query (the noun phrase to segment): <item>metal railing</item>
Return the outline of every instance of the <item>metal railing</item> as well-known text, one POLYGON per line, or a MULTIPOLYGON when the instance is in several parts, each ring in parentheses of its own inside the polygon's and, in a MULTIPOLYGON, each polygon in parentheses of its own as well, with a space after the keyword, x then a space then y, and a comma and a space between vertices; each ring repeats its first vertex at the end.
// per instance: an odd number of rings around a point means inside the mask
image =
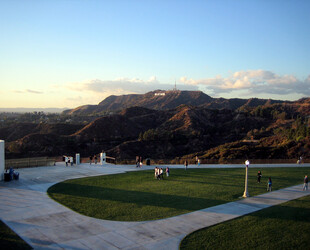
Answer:
POLYGON ((6 159, 5 162, 5 169, 6 169, 15 168, 13 169, 22 168, 36 167, 45 166, 52 166, 56 163, 57 159, 56 157, 37 157, 33 158, 29 158, 11 159, 6 159))
MULTIPOLYGON (((64 161, 62 156, 58 157, 39 157, 31 158, 9 159, 5 159, 5 169, 14 168, 14 169, 21 168, 25 168, 45 166, 54 166, 58 162, 62 162, 64 161)), ((281 164, 290 163, 294 164, 297 163, 297 159, 250 159, 251 164, 281 164)), ((208 159, 200 158, 201 164, 244 164, 245 159, 208 159)), ((181 158, 175 159, 150 159, 151 166, 156 164, 160 165, 167 164, 184 164, 185 159, 181 158)), ((112 157, 106 156, 106 163, 118 164, 131 165, 135 164, 135 159, 117 159, 112 157)), ((82 157, 80 161, 83 163, 89 163, 89 158, 82 157)), ((189 164, 195 164, 195 159, 187 159, 189 164)), ((310 163, 310 159, 303 159, 302 163, 310 163)), ((146 164, 146 159, 144 159, 143 163, 146 164)), ((99 156, 98 158, 97 164, 99 164, 99 156)), ((94 164, 94 158, 92 162, 94 164)))
MULTIPOLYGON (((297 163, 297 159, 249 159, 252 165, 253 164, 295 164, 297 163)), ((246 159, 211 159, 199 158, 201 164, 244 164, 244 163, 246 159)), ((150 161, 152 166, 153 165, 176 164, 184 164, 185 158, 169 159, 152 159, 151 157, 150 161)), ((132 165, 135 164, 135 159, 118 159, 116 164, 122 164, 126 165, 128 164, 132 165)), ((187 159, 188 163, 191 164, 196 164, 195 159, 187 159)), ((304 159, 303 158, 302 163, 310 163, 310 159, 304 159)), ((147 162, 144 158, 143 163, 147 162)))
MULTIPOLYGON (((107 163, 116 164, 116 158, 112 157, 106 156, 106 161, 107 163)), ((89 163, 90 161, 90 159, 85 157, 81 157, 83 158, 80 158, 80 162, 83 163, 89 163)), ((98 157, 97 160, 97 164, 101 163, 100 162, 100 157, 98 157)), ((93 158, 92 163, 95 163, 95 161, 93 158)))

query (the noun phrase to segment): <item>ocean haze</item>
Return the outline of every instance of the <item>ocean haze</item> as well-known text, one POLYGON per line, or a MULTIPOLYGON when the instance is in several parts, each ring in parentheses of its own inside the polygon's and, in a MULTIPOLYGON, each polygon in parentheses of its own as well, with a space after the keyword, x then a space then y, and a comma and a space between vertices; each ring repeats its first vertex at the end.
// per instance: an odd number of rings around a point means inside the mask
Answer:
POLYGON ((21 113, 37 112, 52 113, 59 113, 64 112, 62 111, 69 109, 67 108, 24 108, 19 107, 15 108, 0 108, 0 112, 21 113))

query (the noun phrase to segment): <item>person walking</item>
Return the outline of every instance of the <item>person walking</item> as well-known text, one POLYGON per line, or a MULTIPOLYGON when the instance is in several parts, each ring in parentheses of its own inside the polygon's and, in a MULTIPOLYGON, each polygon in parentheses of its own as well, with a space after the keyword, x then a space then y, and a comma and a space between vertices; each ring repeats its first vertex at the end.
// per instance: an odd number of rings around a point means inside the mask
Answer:
POLYGON ((305 175, 304 180, 303 191, 307 190, 306 191, 309 189, 308 188, 308 177, 309 176, 305 175))
POLYGON ((261 171, 258 171, 257 176, 257 182, 260 183, 262 175, 261 171))
POLYGON ((68 158, 69 157, 65 156, 65 165, 68 166, 68 158))
POLYGON ((271 192, 272 190, 272 182, 271 177, 268 178, 267 187, 267 191, 271 192))

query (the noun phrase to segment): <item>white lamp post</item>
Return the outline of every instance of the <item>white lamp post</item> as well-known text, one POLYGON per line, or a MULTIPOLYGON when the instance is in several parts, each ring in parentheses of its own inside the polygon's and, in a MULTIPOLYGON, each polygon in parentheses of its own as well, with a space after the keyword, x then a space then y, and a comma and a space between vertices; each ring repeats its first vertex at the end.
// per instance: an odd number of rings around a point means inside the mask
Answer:
POLYGON ((5 142, 4 140, 0 140, 0 180, 1 182, 4 178, 5 166, 5 142))
POLYGON ((106 163, 106 153, 102 152, 100 154, 100 164, 102 165, 106 163))
POLYGON ((250 163, 249 160, 247 160, 245 161, 246 169, 245 184, 245 188, 243 196, 245 198, 250 196, 248 192, 248 167, 250 163))

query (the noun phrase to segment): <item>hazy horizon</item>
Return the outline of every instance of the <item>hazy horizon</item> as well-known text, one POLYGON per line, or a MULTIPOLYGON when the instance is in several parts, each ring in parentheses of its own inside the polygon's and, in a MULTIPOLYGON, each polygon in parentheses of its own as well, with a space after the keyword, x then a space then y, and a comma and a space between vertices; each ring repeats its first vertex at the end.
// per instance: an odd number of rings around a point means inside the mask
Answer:
MULTIPOLYGON (((89 104, 85 103, 87 104, 80 104, 80 105, 72 107, 59 107, 61 108, 53 107, 45 107, 47 108, 39 107, 27 107, 29 108, 21 107, 0 107, 0 112, 12 112, 21 113, 38 111, 42 111, 48 113, 59 113, 65 110, 73 109, 78 107, 78 106, 91 105, 97 105, 100 103, 93 104, 89 104)), ((300 99, 305 98, 309 98, 307 97, 301 97, 301 98, 294 100, 282 100, 285 101, 297 101, 300 99)), ((251 99, 249 98, 243 98, 233 97, 229 99, 251 99)), ((271 99, 273 98, 258 98, 261 99, 271 99)), ((281 99, 272 99, 274 100, 279 100, 281 99)), ((160 90, 163 91, 167 91, 165 90, 160 90)), ((253 97, 251 98, 255 98, 257 97, 253 97)), ((215 97, 210 96, 213 98, 215 97)), ((156 91, 154 90, 153 90, 151 91, 156 91)), ((120 95, 119 95, 117 96, 122 96, 120 95)), ((217 98, 222 98, 220 97, 219 97, 217 98)), ((102 101, 105 99, 101 100, 102 101)))
POLYGON ((197 0, 193 1, 161 0, 142 1, 138 0, 128 1, 121 0, 109 1, 46 1, 31 0, 27 1, 1 1, 0 18, 2 38, 0 42, 0 107, 12 108, 19 107, 27 108, 40 107, 72 108, 83 105, 95 105, 110 95, 141 94, 157 89, 167 90, 174 88, 175 81, 179 90, 200 90, 213 98, 255 98, 285 100, 291 101, 310 96, 310 20, 309 15, 310 1, 302 0, 296 2, 288 0, 252 1, 241 0, 233 1, 227 0, 213 1, 197 0))

